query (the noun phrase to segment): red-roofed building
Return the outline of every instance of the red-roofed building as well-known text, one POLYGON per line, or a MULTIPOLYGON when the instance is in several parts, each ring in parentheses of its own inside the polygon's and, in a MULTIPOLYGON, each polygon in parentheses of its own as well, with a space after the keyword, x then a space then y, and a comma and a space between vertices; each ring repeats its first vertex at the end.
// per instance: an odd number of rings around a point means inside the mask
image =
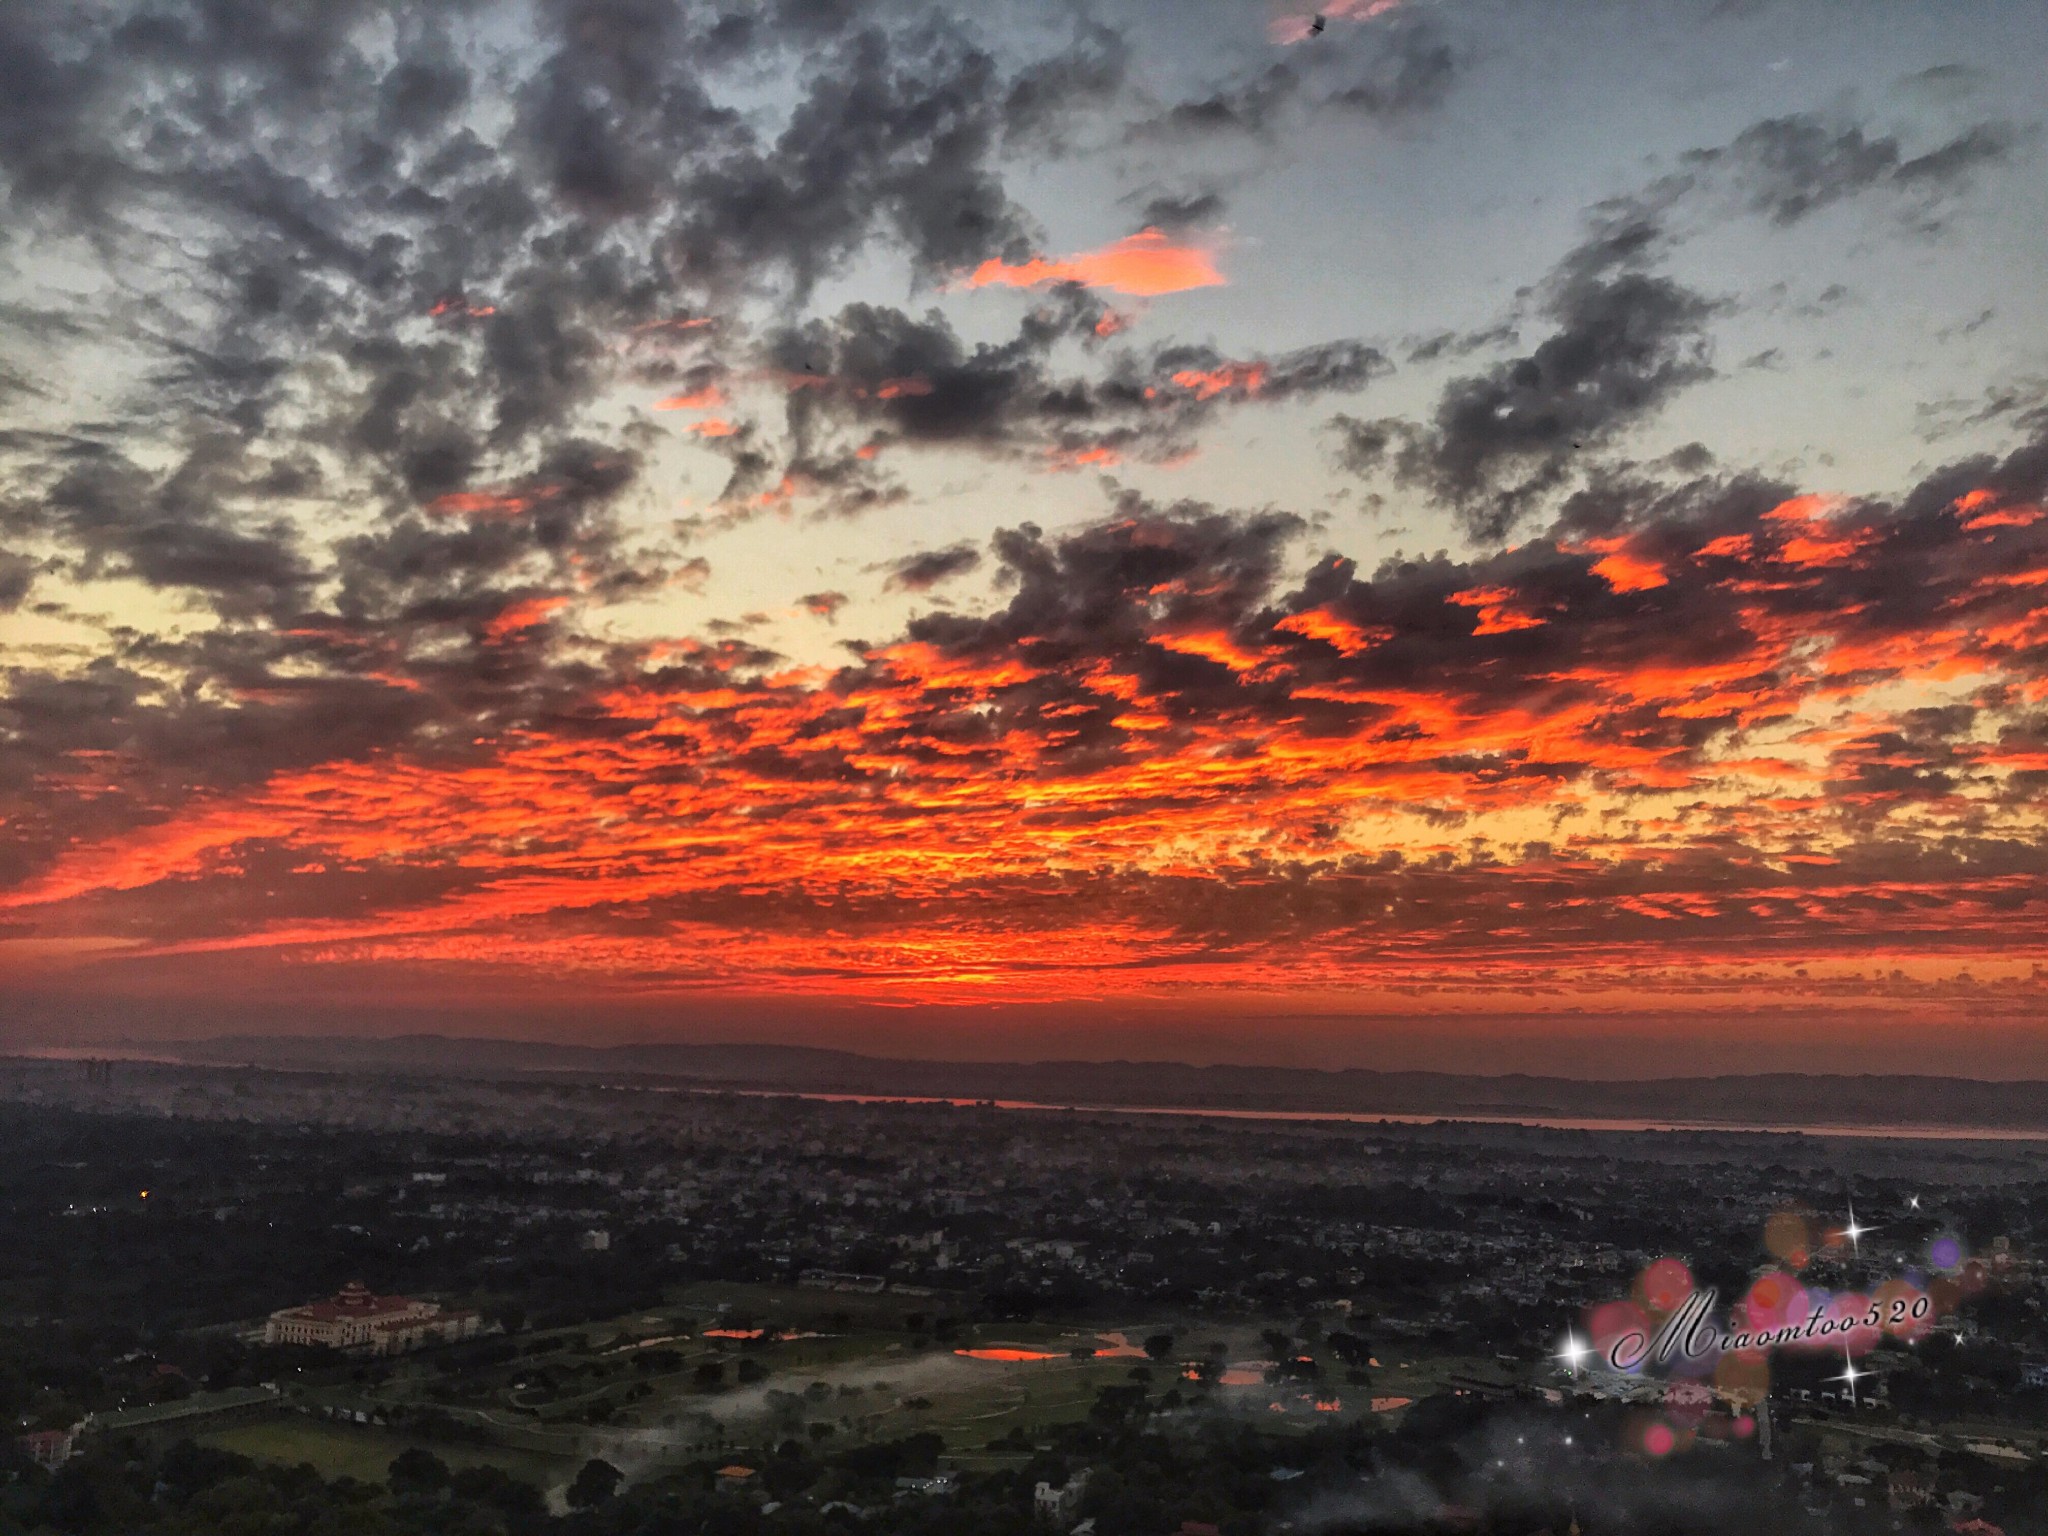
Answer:
POLYGON ((381 1354, 401 1353, 428 1345, 473 1337, 482 1324, 475 1311, 442 1309, 438 1304, 397 1295, 376 1295, 359 1282, 352 1282, 332 1298, 274 1312, 265 1324, 265 1344, 297 1344, 381 1354))

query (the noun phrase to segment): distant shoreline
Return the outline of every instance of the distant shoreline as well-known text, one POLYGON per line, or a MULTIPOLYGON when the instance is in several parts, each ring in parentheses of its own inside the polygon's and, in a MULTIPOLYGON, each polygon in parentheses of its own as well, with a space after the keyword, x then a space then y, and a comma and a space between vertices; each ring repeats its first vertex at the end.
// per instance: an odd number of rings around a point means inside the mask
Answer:
POLYGON ((636 1091, 676 1092, 708 1096, 729 1095, 842 1103, 935 1104, 1030 1112, 1202 1117, 1235 1120, 1403 1125, 1461 1124, 1625 1134, 1676 1133, 1802 1135, 1856 1139, 2029 1142, 2048 1142, 2048 1130, 1939 1125, 1764 1124, 1735 1121, 1671 1121, 1441 1113, 1209 1108, 1197 1106, 1147 1106, 953 1098, 907 1095, 843 1094, 787 1090, 692 1086, 667 1089, 647 1084, 629 1084, 636 1091))
POLYGON ((515 1083, 574 1082, 656 1090, 800 1097, 824 1101, 991 1103, 1020 1110, 1199 1116, 1214 1119, 1425 1125, 1436 1122, 1592 1131, 1729 1132, 1911 1140, 2048 1141, 2048 1083, 1889 1075, 1827 1076, 1788 1073, 1632 1080, 1243 1066, 1192 1066, 1179 1062, 1077 1061, 990 1063, 883 1058, 805 1047, 745 1045, 653 1045, 602 1047, 416 1035, 390 1038, 246 1036, 17 1050, 14 1058, 50 1062, 98 1057, 171 1068, 454 1077, 515 1083))

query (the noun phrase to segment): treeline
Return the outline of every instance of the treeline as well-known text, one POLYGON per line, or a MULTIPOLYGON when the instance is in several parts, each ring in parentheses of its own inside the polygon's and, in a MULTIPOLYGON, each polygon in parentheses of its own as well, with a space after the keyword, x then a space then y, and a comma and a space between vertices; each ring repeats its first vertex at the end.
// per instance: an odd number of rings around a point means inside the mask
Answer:
MULTIPOLYGON (((1004 1444, 1020 1458, 1007 1470, 966 1474, 940 1490, 923 1481, 938 1470, 942 1441, 930 1433, 831 1454, 791 1437, 772 1449, 728 1453, 750 1469, 737 1479, 711 1459, 630 1482, 605 1461, 588 1461, 552 1500, 541 1490, 489 1465, 454 1469, 423 1448, 402 1452, 381 1482, 321 1479, 309 1468, 274 1467, 186 1442, 156 1453, 135 1442, 98 1443, 52 1475, 17 1464, 0 1491, 0 1536, 477 1536, 962 1536, 1027 1536, 1047 1530, 1033 1503, 1039 1483, 1076 1490, 1059 1529, 1090 1520, 1097 1536, 1159 1536, 1212 1526, 1222 1536, 1253 1536, 1311 1528, 1326 1536, 1437 1536, 1452 1529, 1484 1536, 1534 1536, 1578 1526, 1585 1536, 1859 1536, 1893 1529, 1889 1507, 1806 1509, 1807 1492, 1779 1465, 1698 1455, 1659 1462, 1620 1453, 1630 1427, 1622 1408, 1550 1411, 1448 1395, 1424 1400, 1396 1431, 1343 1422, 1285 1435, 1234 1419, 1163 1419, 1148 1410, 1140 1388, 1108 1387, 1085 1421, 1044 1432, 1049 1442, 1004 1444)), ((2048 1508, 2035 1502, 2011 1512, 2026 1518, 2048 1508)))

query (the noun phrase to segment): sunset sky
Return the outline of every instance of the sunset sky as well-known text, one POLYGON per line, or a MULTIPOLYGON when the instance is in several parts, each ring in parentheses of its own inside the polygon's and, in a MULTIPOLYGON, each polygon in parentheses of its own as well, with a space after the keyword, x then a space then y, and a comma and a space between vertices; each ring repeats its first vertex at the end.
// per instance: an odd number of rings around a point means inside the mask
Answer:
POLYGON ((581 1038, 774 1039, 933 1055, 1124 1056, 1571 1071, 1809 1067, 2048 1075, 2048 16, 2038 1, 1819 5, 1761 0, 1331 0, 1323 27, 1265 0, 1003 0, 957 8, 884 0, 321 0, 13 0, 0 19, 0 1045, 272 1029, 437 1028, 581 1038))

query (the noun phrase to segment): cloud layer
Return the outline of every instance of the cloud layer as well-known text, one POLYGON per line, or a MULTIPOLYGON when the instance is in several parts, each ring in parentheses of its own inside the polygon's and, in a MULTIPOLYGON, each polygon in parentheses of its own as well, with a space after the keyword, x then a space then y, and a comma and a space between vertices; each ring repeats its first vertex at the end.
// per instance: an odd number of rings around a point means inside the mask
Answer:
MULTIPOLYGON (((40 801, 53 823, 4 905, 38 934, 119 935, 133 963, 214 950, 273 952, 303 963, 516 964, 630 986, 940 993, 1370 986, 1628 985, 1683 967, 1695 989, 1777 971, 1906 994, 1931 956, 2001 968, 2023 1002, 2038 984, 2044 895, 2038 808, 2048 755, 2048 443, 1942 471, 1894 503, 1851 503, 1747 479, 1615 484, 1576 500, 1546 536, 1487 558, 1396 561, 1367 576, 1335 553, 1313 559, 1299 518, 1125 500, 1109 519, 1058 537, 1018 526, 989 542, 1011 596, 985 617, 933 612, 836 671, 791 668, 738 642, 665 644, 586 663, 527 661, 546 709, 460 744, 292 755, 255 779, 219 765, 163 814, 136 817, 132 758, 74 748, 40 801), (113 789, 131 825, 79 837, 113 789)), ((12 716, 42 733, 163 732, 145 766, 160 773, 185 714, 103 693, 12 716)), ((352 682, 368 719, 450 705, 430 671, 352 682)), ((983 558, 961 546, 902 563, 894 579, 921 590, 983 558)), ((297 701, 254 697, 237 705, 251 743, 283 731, 297 701)), ((541 608, 494 618, 494 642, 519 653, 551 622, 541 608)))
POLYGON ((2031 129, 1955 106, 1938 133, 1773 106, 1621 180, 1448 330, 1430 289, 1399 322, 1331 213, 1346 193, 1292 188, 1298 219, 1251 223, 1291 163, 1422 146, 1488 61, 1456 11, 1359 0, 1285 36, 1163 37, 1136 7, 955 15, 893 1, 785 0, 737 10, 695 0, 346 0, 300 9, 243 0, 21 0, 0 12, 0 665, 0 983, 208 993, 239 986, 459 991, 484 976, 595 995, 1086 1000, 1428 996, 1744 1006, 1769 992, 1865 1005, 2039 1006, 2048 720, 2048 450, 2028 383, 1992 381, 1962 426, 2005 449, 1898 477, 1898 494, 1837 497, 1817 455, 1753 473, 1697 444, 1645 464, 1644 434, 1738 375, 1722 340, 1764 304, 1684 259, 1711 220, 1763 240, 1818 239, 1842 209, 1933 261, 1976 187, 2016 171, 2031 129), (1445 548, 1375 560, 1387 509, 1445 548), (1285 486, 1225 506, 1200 475, 1285 486))

